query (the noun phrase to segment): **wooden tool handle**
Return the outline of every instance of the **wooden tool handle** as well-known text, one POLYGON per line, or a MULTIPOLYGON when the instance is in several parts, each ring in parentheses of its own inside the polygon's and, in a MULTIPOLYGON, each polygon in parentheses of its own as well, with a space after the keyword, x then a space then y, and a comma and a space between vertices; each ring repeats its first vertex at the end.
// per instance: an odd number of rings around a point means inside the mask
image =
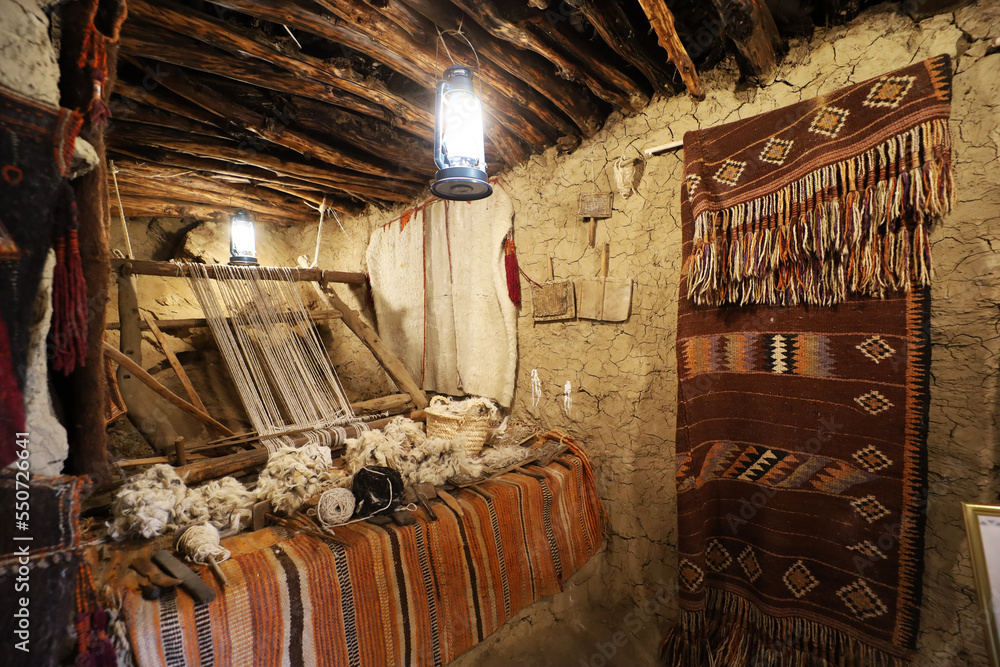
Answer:
POLYGON ((550 282, 554 281, 554 272, 553 259, 551 253, 548 256, 548 278, 550 282))
POLYGON ((601 278, 606 279, 608 274, 609 256, 609 244, 605 243, 602 251, 601 268, 601 278))
POLYGON ((589 247, 595 247, 596 241, 597 222, 597 218, 592 217, 590 218, 589 241, 589 247))

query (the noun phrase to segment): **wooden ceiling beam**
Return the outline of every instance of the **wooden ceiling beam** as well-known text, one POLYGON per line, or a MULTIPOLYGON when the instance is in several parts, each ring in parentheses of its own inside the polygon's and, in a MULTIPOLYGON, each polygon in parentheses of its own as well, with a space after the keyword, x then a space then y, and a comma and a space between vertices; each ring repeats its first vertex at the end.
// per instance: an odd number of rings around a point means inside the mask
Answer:
MULTIPOLYGON (((193 217, 220 222, 225 222, 231 214, 223 210, 216 203, 201 201, 190 201, 163 197, 161 193, 123 193, 121 198, 125 217, 193 217)), ((284 211, 279 213, 254 211, 255 221, 286 227, 294 223, 303 224, 315 220, 314 216, 299 215, 284 211)), ((119 209, 116 200, 112 202, 112 214, 117 214, 119 209)))
MULTIPOLYGON (((222 132, 218 127, 206 124, 172 112, 164 110, 158 107, 137 103, 117 97, 113 97, 109 104, 114 119, 126 119, 132 122, 147 124, 159 127, 178 129, 184 132, 214 137, 222 137, 222 132)), ((114 123, 111 123, 105 132, 114 132, 114 123)))
POLYGON ((661 58, 653 56, 643 43, 647 30, 636 27, 620 4, 612 2, 600 2, 596 0, 569 0, 569 4, 579 10, 587 19, 608 46, 641 72, 655 90, 661 92, 665 89, 671 93, 677 92, 677 88, 673 83, 673 72, 662 65, 661 58))
MULTIPOLYGON (((492 115, 519 139, 536 150, 542 150, 559 136, 563 124, 567 122, 549 109, 551 104, 548 99, 536 93, 522 82, 494 66, 491 61, 480 61, 479 74, 483 85, 479 90, 486 112, 492 115)), ((377 42, 375 47, 362 52, 379 61, 386 51, 393 51, 411 61, 418 76, 413 80, 430 88, 434 87, 440 75, 435 68, 445 69, 447 55, 432 46, 417 43, 385 17, 360 0, 315 0, 316 4, 331 12, 377 42)))
POLYGON ((291 76, 288 71, 261 61, 245 61, 195 40, 160 27, 130 19, 125 22, 121 35, 121 53, 198 70, 276 91, 308 97, 344 108, 361 114, 385 119, 386 109, 354 95, 304 77, 291 76))
POLYGON ((267 142, 293 150, 304 156, 365 174, 375 175, 423 184, 426 178, 405 173, 397 166, 383 158, 361 156, 354 150, 330 146, 315 137, 311 137, 285 124, 275 125, 257 113, 235 103, 233 97, 219 94, 212 86, 203 83, 179 68, 161 64, 158 71, 160 83, 173 92, 210 112, 218 115, 242 130, 252 132, 267 142))
POLYGON ((428 44, 433 43, 437 36, 433 23, 420 14, 404 4, 390 0, 362 0, 374 10, 380 12, 402 29, 415 41, 422 44, 428 44))
POLYGON ((220 127, 218 117, 163 89, 157 81, 147 75, 143 75, 142 83, 135 83, 130 73, 122 66, 111 91, 120 97, 117 109, 113 109, 113 119, 126 118, 131 108, 138 104, 150 106, 209 126, 220 127))
MULTIPOLYGON (((439 73, 434 73, 435 49, 415 42, 394 24, 369 10, 361 13, 365 18, 358 21, 342 16, 332 9, 338 8, 343 14, 356 9, 357 3, 348 4, 339 0, 323 7, 334 15, 320 14, 298 0, 211 0, 212 4, 244 13, 262 19, 298 28, 327 39, 346 48, 361 52, 427 89, 433 89, 439 73)), ((501 125, 491 132, 510 134, 511 143, 523 141, 537 150, 543 149, 554 137, 551 129, 546 133, 544 124, 531 113, 525 111, 525 105, 518 106, 514 101, 524 97, 511 87, 494 89, 491 74, 491 67, 483 71, 483 100, 488 113, 494 116, 501 125)), ((522 147, 517 153, 522 160, 530 153, 522 147)))
POLYGON ((158 147, 194 156, 259 167, 278 173, 291 175, 368 199, 406 202, 421 191, 421 187, 413 183, 360 174, 331 166, 316 166, 264 152, 251 145, 241 145, 215 139, 194 139, 154 127, 121 122, 116 126, 121 129, 110 138, 113 146, 144 145, 158 147))
POLYGON ((771 13, 763 0, 742 0, 738 3, 727 0, 712 0, 720 15, 726 36, 732 41, 749 66, 753 74, 763 76, 776 66, 780 52, 784 44, 771 13))
POLYGON ((327 196, 329 206, 346 215, 353 215, 361 212, 362 207, 357 199, 347 198, 326 185, 277 174, 269 170, 253 166, 241 165, 210 159, 200 158, 162 149, 124 149, 117 147, 112 149, 117 166, 133 167, 174 168, 180 171, 192 171, 215 178, 226 178, 232 182, 271 187, 290 194, 296 191, 314 192, 327 196))
POLYGON ((577 82, 563 77, 549 61, 530 51, 510 48, 508 44, 492 36, 473 21, 464 21, 464 15, 448 9, 436 0, 402 0, 407 6, 420 13, 443 31, 450 42, 460 42, 464 47, 464 40, 449 32, 460 30, 480 55, 524 82, 546 97, 569 117, 585 136, 591 136, 600 128, 602 115, 590 90, 577 82))
POLYGON ((673 14, 666 4, 665 0, 638 0, 641 6, 658 38, 659 44, 667 53, 670 60, 678 70, 690 95, 697 99, 704 99, 704 94, 696 68, 677 34, 673 14))
POLYGON ((434 126, 433 113, 388 90, 384 84, 370 77, 366 78, 346 67, 342 67, 330 62, 323 62, 300 53, 290 56, 279 51, 268 44, 263 36, 212 16, 165 0, 157 0, 155 6, 144 0, 129 0, 129 17, 163 27, 176 33, 189 36, 211 47, 220 49, 240 58, 252 58, 302 77, 342 90, 381 108, 383 118, 387 112, 402 129, 412 128, 418 133, 432 131, 434 126))
POLYGON ((569 78, 578 77, 596 95, 622 109, 629 111, 639 111, 648 101, 648 95, 635 81, 606 61, 603 56, 589 47, 574 33, 568 32, 564 21, 550 20, 546 14, 533 10, 525 5, 507 2, 502 7, 494 0, 451 0, 452 4, 461 9, 489 33, 520 48, 533 51, 552 62, 563 75, 569 78), (614 87, 601 84, 597 77, 614 87))

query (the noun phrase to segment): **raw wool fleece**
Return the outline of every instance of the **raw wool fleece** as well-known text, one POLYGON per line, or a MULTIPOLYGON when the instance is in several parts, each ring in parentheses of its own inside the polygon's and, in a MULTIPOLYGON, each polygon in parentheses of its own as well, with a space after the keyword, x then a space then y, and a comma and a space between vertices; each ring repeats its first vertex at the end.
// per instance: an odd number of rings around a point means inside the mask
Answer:
POLYGON ((365 466, 377 465, 392 468, 400 472, 406 484, 432 483, 436 485, 444 483, 449 477, 478 477, 482 471, 482 464, 476 459, 469 457, 465 449, 466 440, 463 436, 450 440, 427 437, 421 427, 411 420, 404 417, 397 417, 381 431, 364 432, 359 438, 347 440, 345 459, 352 475, 365 466))
POLYGON ((182 520, 184 506, 189 490, 171 465, 159 464, 130 479, 118 493, 112 505, 113 520, 109 525, 109 536, 114 540, 120 540, 130 534, 142 536, 147 539, 161 535, 178 527, 178 519, 182 520))
POLYGON ((508 295, 503 243, 512 226, 513 203, 502 187, 497 186, 492 197, 474 202, 433 201, 374 232, 366 255, 379 323, 380 335, 424 389, 455 395, 468 394, 491 397, 506 407, 512 402, 517 358, 517 310, 508 295))
POLYGON ((109 536, 116 541, 130 535, 137 535, 147 539, 165 534, 180 527, 196 524, 208 524, 219 530, 234 534, 249 522, 254 504, 257 500, 256 494, 248 490, 234 478, 228 477, 213 481, 198 488, 188 488, 171 465, 159 464, 132 478, 121 489, 112 505, 113 520, 109 525, 109 536))
POLYGON ((308 444, 299 448, 287 447, 279 450, 271 455, 265 468, 260 474, 255 491, 257 501, 270 500, 275 511, 286 515, 294 512, 309 498, 320 493, 339 479, 338 475, 330 471, 332 464, 332 456, 329 448, 319 444, 308 444))

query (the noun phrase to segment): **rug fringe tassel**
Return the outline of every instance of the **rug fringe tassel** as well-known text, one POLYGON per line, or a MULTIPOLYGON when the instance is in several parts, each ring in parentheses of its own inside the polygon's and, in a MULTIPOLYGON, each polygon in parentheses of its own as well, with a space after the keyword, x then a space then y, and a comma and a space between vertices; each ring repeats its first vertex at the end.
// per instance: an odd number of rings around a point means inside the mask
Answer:
POLYGON ((930 245, 927 234, 931 223, 951 211, 957 200, 951 162, 951 139, 947 120, 935 119, 915 127, 858 156, 815 171, 769 195, 724 210, 703 212, 695 218, 694 244, 686 268, 689 298, 696 304, 831 305, 846 300, 849 293, 879 297, 931 283, 930 245))
POLYGON ((738 595, 709 588, 706 594, 708 611, 682 611, 682 621, 668 633, 661 646, 660 657, 668 667, 833 667, 905 667, 909 661, 870 646, 839 630, 801 618, 775 618, 764 613, 753 604, 738 595))

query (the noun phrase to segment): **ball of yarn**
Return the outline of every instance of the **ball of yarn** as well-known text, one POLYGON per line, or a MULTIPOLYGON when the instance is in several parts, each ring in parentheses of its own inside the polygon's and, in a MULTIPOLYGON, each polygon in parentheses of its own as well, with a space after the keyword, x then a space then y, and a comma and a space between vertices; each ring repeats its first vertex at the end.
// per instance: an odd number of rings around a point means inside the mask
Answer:
POLYGON ((317 507, 317 515, 321 523, 325 526, 333 526, 345 523, 349 520, 353 514, 355 506, 354 494, 346 488, 334 488, 326 491, 321 495, 317 507))
POLYGON ((177 540, 176 549, 192 562, 207 563, 211 557, 218 563, 227 560, 231 555, 229 550, 221 546, 219 529, 209 523, 188 526, 184 529, 177 540))

